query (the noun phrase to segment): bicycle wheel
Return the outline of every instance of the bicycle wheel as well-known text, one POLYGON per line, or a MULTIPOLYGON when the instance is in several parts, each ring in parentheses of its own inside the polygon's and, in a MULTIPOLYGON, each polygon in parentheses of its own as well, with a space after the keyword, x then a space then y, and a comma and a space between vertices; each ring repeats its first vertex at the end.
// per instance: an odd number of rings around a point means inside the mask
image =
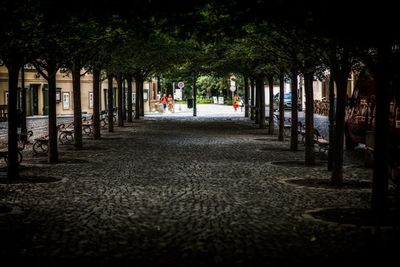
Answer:
POLYGON ((66 142, 65 137, 65 133, 63 132, 62 131, 59 135, 59 140, 61 144, 65 144, 66 142))
POLYGON ((101 127, 105 128, 107 126, 108 122, 107 123, 107 118, 102 118, 100 121, 100 123, 101 127))
POLYGON ((48 148, 47 144, 46 144, 42 142, 38 141, 33 144, 33 148, 34 154, 38 154, 47 153, 48 148))
POLYGON ((61 144, 72 144, 74 140, 73 138, 73 134, 69 132, 61 132, 59 136, 59 140, 61 144))
POLYGON ((83 130, 84 134, 85 134, 89 136, 91 136, 93 134, 92 127, 90 126, 83 126, 83 130))
POLYGON ((66 135, 66 139, 68 144, 73 144, 74 142, 74 135, 71 133, 70 133, 66 135))

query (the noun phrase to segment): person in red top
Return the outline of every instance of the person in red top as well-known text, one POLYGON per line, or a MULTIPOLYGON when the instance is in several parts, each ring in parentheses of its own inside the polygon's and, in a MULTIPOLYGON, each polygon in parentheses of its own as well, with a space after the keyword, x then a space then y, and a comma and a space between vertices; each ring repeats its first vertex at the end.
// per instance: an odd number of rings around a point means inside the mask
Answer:
POLYGON ((173 99, 171 94, 170 93, 167 99, 168 105, 168 109, 169 111, 173 111, 173 99))
POLYGON ((236 96, 234 98, 233 106, 235 111, 237 111, 237 109, 239 105, 239 98, 240 97, 236 96))
POLYGON ((166 94, 163 94, 162 99, 161 97, 161 102, 163 106, 163 112, 165 112, 167 108, 167 98, 166 94))

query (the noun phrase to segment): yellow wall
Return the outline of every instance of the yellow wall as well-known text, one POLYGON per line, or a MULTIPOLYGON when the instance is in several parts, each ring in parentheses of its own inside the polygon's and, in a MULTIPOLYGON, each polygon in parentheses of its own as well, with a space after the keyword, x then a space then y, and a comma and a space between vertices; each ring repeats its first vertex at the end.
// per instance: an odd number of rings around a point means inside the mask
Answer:
MULTIPOLYGON (((73 115, 73 94, 72 79, 70 74, 58 72, 56 79, 56 87, 61 89, 61 101, 56 103, 56 112, 60 115, 73 115), (69 108, 63 106, 63 97, 64 93, 69 94, 69 108)), ((39 115, 43 115, 43 86, 47 84, 47 81, 34 70, 25 70, 25 88, 27 88, 27 106, 30 98, 29 89, 31 85, 35 84, 39 85, 38 92, 38 111, 39 115)), ((87 74, 81 77, 81 102, 82 112, 92 113, 93 111, 92 107, 89 107, 89 93, 93 91, 93 82, 91 74, 87 74)), ((4 66, 0 66, 0 104, 5 104, 5 92, 8 91, 8 74, 7 70, 4 66)), ((104 90, 109 87, 106 79, 101 83, 100 94, 100 110, 107 110, 104 101, 104 90)), ((149 106, 150 100, 144 102, 145 112, 149 111, 149 106)), ((145 81, 144 88, 150 89, 153 84, 145 81)), ((133 94, 136 90, 135 82, 132 85, 133 94)), ((152 97, 151 90, 148 90, 149 93, 148 98, 152 97)), ((117 87, 116 81, 114 81, 113 87, 117 87)), ((118 97, 118 92, 115 96, 118 97)), ((21 84, 20 80, 19 84, 21 84)))

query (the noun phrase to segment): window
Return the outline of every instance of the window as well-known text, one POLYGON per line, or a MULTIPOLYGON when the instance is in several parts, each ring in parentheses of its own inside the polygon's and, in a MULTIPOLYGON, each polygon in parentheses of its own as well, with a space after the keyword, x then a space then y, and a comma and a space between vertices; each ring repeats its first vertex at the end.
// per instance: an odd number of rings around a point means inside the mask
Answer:
POLYGON ((57 88, 56 91, 56 101, 57 103, 61 102, 61 88, 57 88))

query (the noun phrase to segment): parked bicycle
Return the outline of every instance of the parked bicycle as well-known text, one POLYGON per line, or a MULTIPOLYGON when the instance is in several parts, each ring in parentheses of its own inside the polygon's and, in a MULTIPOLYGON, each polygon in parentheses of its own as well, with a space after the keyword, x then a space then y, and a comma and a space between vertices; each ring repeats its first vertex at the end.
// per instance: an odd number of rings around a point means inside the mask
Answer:
MULTIPOLYGON (((104 110, 100 112, 100 124, 103 128, 107 127, 108 123, 108 111, 106 110, 104 110)), ((117 110, 115 107, 113 110, 113 122, 114 124, 117 123, 117 110)))

